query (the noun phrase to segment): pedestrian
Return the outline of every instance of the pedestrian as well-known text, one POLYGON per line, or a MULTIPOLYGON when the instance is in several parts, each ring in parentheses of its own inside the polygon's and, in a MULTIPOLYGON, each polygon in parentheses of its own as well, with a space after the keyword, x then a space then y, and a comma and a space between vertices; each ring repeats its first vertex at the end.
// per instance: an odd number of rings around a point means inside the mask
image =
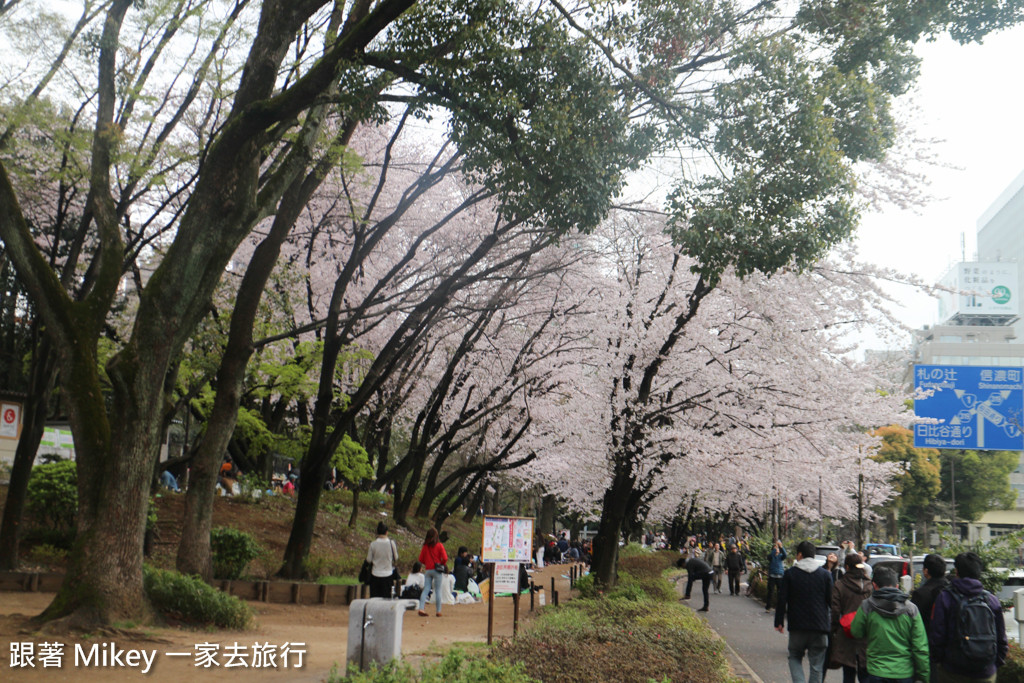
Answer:
POLYGON ((705 612, 709 612, 709 585, 713 576, 713 570, 711 566, 699 557, 695 556, 685 560, 685 566, 688 575, 686 588, 683 600, 690 600, 692 587, 694 582, 699 579, 702 583, 703 607, 696 611, 705 612))
POLYGON ((793 683, 821 683, 823 679, 831 620, 832 579, 830 574, 815 561, 816 546, 806 539, 797 546, 795 564, 784 572, 779 594, 779 601, 774 620, 775 628, 779 633, 784 633, 788 615, 789 638, 788 643, 788 660, 793 683), (805 678, 802 661, 806 652, 810 671, 809 676, 805 678))
POLYGON ((745 569, 745 563, 742 556, 739 554, 736 544, 730 547, 725 560, 726 569, 728 574, 728 579, 730 595, 740 595, 740 576, 745 569))
POLYGON ((770 551, 768 557, 768 571, 766 601, 766 611, 772 610, 772 598, 774 593, 777 602, 779 593, 779 588, 785 570, 784 561, 787 556, 786 551, 781 541, 776 538, 770 551))
POLYGON ((393 582, 398 556, 397 549, 394 541, 388 538, 388 528, 384 522, 379 522, 376 530, 377 538, 369 544, 366 560, 371 564, 370 589, 370 597, 391 598, 393 582))
POLYGON ((401 598, 418 599, 423 591, 425 577, 422 571, 422 565, 419 561, 413 563, 410 574, 408 575, 402 589, 401 594, 401 598))
POLYGON ((442 582, 447 572, 447 566, 448 557, 442 542, 440 541, 437 529, 432 526, 427 532, 418 559, 424 570, 424 588, 419 599, 418 612, 419 616, 429 616, 424 608, 428 595, 433 591, 437 617, 442 616, 442 607, 443 593, 442 582))
MULTIPOLYGON (((935 601, 940 593, 950 584, 946 574, 946 566, 944 558, 937 554, 927 554, 923 560, 922 575, 924 580, 919 587, 911 593, 911 600, 918 608, 927 636, 931 639, 931 625, 932 611, 935 601)), ((935 681, 938 674, 938 666, 939 652, 933 650, 930 654, 931 670, 931 680, 935 681)))
POLYGON ((452 572, 455 579, 454 589, 460 591, 464 592, 468 591, 468 583, 473 573, 473 566, 472 559, 469 554, 468 548, 464 546, 460 546, 454 559, 452 572))
POLYGON ((713 582, 716 595, 721 593, 722 575, 725 569, 725 553, 720 543, 716 542, 709 547, 709 549, 705 555, 704 560, 711 566, 714 573, 713 582))
POLYGON ((1000 603, 996 597, 982 587, 980 580, 984 565, 977 553, 968 552, 957 555, 953 562, 956 576, 936 597, 931 618, 930 648, 939 658, 936 680, 940 683, 995 682, 997 668, 1003 665, 1007 656, 1008 644, 1000 603))
POLYGON ((167 468, 161 473, 160 480, 161 485, 171 490, 175 493, 180 493, 180 488, 176 478, 167 468))
POLYGON ((850 626, 851 635, 856 638, 865 638, 867 642, 866 655, 868 683, 911 683, 929 680, 929 663, 927 637, 917 608, 897 586, 896 572, 885 566, 876 569, 872 579, 875 590, 859 607, 850 626))
POLYGON ((846 634, 841 622, 847 616, 847 628, 852 617, 864 600, 871 596, 873 589, 872 582, 867 578, 859 553, 845 554, 845 570, 839 581, 834 584, 832 596, 832 638, 829 662, 830 667, 841 666, 843 671, 843 683, 853 683, 858 680, 863 683, 867 680, 866 655, 867 640, 862 638, 854 638, 846 634))
POLYGON ((843 568, 839 563, 838 556, 834 553, 829 553, 826 558, 826 561, 823 567, 830 573, 834 584, 842 576, 843 568))

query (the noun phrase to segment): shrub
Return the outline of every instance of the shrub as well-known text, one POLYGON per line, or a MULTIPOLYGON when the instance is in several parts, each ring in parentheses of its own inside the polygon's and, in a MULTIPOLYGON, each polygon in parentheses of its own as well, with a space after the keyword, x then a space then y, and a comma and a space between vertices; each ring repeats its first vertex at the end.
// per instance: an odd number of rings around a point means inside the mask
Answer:
POLYGON ((221 628, 236 629, 246 629, 251 625, 253 614, 249 606, 238 598, 216 590, 197 577, 144 566, 144 589, 153 607, 161 614, 195 625, 213 625, 221 628))
POLYGON ((632 554, 620 558, 618 567, 620 571, 624 571, 637 578, 659 578, 665 570, 673 566, 679 556, 676 552, 660 551, 653 552, 649 550, 639 554, 632 554))
POLYGON ((767 599, 767 576, 765 568, 760 567, 752 569, 748 575, 748 583, 752 595, 763 601, 767 599))
POLYGON ((353 574, 350 569, 347 564, 340 561, 340 558, 333 558, 315 554, 310 554, 305 561, 305 570, 309 577, 314 580, 318 580, 327 577, 333 577, 342 576, 349 574, 357 575, 358 569, 353 574))
POLYGON ((230 579, 240 579, 249 562, 261 554, 262 549, 253 536, 246 532, 226 527, 216 527, 211 532, 211 549, 214 574, 217 578, 230 579))
POLYGON ((573 588, 578 591, 580 598, 592 598, 597 597, 597 592, 593 573, 588 573, 576 581, 573 588))
POLYGON ((49 566, 63 566, 67 560, 68 550, 45 543, 36 546, 32 548, 28 555, 30 561, 34 563, 49 566))
POLYGON ((619 589, 638 590, 642 592, 644 598, 660 602, 676 602, 680 598, 675 585, 660 574, 652 576, 633 576, 625 574, 620 574, 620 583, 609 597, 613 597, 618 594, 619 589))
POLYGON ((1011 641, 1005 664, 997 670, 997 683, 1021 683, 1024 679, 1024 648, 1019 644, 1011 641))
POLYGON ((36 517, 55 529, 69 530, 75 527, 77 507, 77 469, 74 461, 64 460, 41 465, 33 467, 27 487, 27 507, 36 517))
POLYGON ((675 603, 668 604, 649 599, 626 600, 610 598, 576 599, 560 607, 545 609, 530 630, 513 641, 502 642, 495 650, 495 657, 501 661, 523 663, 527 674, 543 680, 573 681, 613 681, 645 683, 651 679, 685 680, 694 683, 718 683, 729 679, 723 643, 710 630, 707 625, 688 609, 675 603))
POLYGON ((441 661, 434 664, 424 664, 419 673, 415 672, 409 664, 392 661, 383 667, 377 667, 374 663, 367 671, 361 672, 352 667, 345 678, 340 678, 336 670, 332 670, 327 683, 339 683, 343 680, 347 683, 488 683, 492 681, 501 681, 505 683, 536 683, 534 679, 524 673, 522 665, 492 661, 479 656, 470 656, 456 648, 448 652, 441 661))

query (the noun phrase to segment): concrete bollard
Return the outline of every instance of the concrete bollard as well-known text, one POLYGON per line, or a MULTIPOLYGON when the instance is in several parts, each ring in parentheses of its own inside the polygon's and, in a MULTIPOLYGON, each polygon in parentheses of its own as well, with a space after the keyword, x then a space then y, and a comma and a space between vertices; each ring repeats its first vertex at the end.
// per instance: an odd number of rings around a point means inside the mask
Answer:
POLYGON ((381 598, 355 600, 350 606, 347 655, 347 662, 364 670, 373 662, 383 665, 391 660, 400 658, 403 617, 405 611, 414 609, 419 605, 417 600, 393 600, 381 598))

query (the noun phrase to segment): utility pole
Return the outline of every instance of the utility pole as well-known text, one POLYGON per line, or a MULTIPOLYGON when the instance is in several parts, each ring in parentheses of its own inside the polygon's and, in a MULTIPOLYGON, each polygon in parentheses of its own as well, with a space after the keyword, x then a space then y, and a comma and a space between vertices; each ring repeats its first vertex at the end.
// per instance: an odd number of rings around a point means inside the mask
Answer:
POLYGON ((950 461, 951 466, 950 479, 951 488, 952 518, 952 526, 953 532, 957 540, 960 540, 960 535, 958 531, 956 520, 956 509, 955 486, 955 456, 951 454, 950 461))
POLYGON ((864 542, 864 522, 863 499, 863 474, 859 472, 858 477, 857 517, 858 521, 857 526, 857 547, 862 549, 864 542))
POLYGON ((823 541, 825 540, 824 536, 823 527, 822 502, 822 478, 819 474, 819 493, 818 497, 819 515, 819 532, 818 537, 823 541))

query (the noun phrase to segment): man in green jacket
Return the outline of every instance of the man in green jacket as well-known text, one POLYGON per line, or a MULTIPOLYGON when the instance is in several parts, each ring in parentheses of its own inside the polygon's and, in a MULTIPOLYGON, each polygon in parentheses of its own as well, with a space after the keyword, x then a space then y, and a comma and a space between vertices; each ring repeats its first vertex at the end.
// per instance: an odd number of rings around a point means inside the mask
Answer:
POLYGON ((880 566, 874 573, 872 578, 875 591, 859 606, 850 628, 853 638, 867 638, 867 667, 869 683, 911 683, 929 680, 929 653, 927 636, 918 609, 897 586, 897 578, 894 570, 880 566))

